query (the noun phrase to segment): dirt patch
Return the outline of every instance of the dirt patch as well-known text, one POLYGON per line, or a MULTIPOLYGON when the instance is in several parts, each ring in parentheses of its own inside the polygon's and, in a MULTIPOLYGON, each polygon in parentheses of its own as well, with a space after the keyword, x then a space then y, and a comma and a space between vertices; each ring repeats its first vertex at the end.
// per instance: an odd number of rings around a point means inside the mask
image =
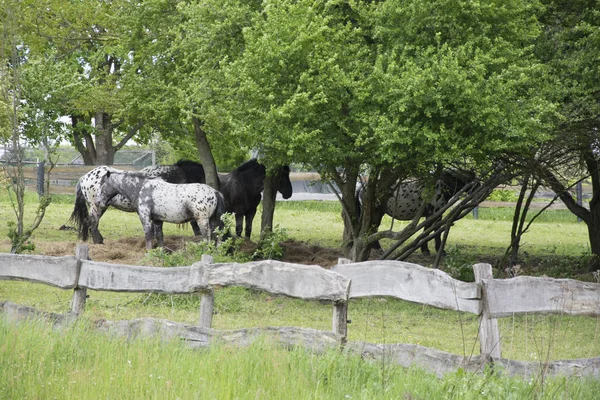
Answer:
MULTIPOLYGON (((122 264, 135 265, 147 265, 144 259, 146 253, 144 238, 128 237, 117 240, 106 239, 104 244, 88 244, 90 251, 90 258, 95 261, 99 261, 122 264)), ((340 250, 323 247, 293 240, 288 240, 282 243, 284 255, 281 261, 300 264, 319 265, 327 268, 337 264, 338 258, 344 256, 340 250)), ((74 255, 77 242, 37 242, 36 247, 37 253, 54 256, 65 256, 74 255)), ((186 242, 197 240, 193 237, 187 236, 167 236, 165 240, 165 248, 171 251, 176 251, 184 247, 186 242)), ((251 256, 257 248, 257 243, 246 240, 240 246, 241 251, 251 256)))
POLYGON ((282 243, 282 246, 284 250, 284 257, 282 261, 301 264, 314 264, 326 267, 330 267, 338 263, 338 258, 343 257, 342 252, 338 249, 327 248, 296 241, 292 240, 288 240, 282 243))

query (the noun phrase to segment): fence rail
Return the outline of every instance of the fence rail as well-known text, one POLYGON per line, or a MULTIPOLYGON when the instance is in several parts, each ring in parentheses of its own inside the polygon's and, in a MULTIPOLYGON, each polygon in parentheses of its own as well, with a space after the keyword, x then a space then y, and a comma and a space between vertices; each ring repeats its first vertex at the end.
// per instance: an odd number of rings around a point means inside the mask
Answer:
MULTIPOLYGON (((177 337, 190 341, 195 345, 206 345, 214 338, 246 343, 263 331, 283 342, 302 343, 320 349, 336 344, 369 357, 390 357, 398 363, 407 366, 415 364, 441 374, 460 367, 475 370, 488 363, 501 366, 510 374, 527 375, 539 370, 540 364, 508 360, 501 357, 501 340, 496 318, 524 313, 558 313, 600 316, 600 284, 564 279, 525 277, 510 279, 493 279, 490 264, 474 264, 476 283, 467 283, 456 280, 441 271, 410 263, 394 261, 372 261, 355 263, 342 259, 331 271, 314 265, 292 264, 269 260, 241 264, 235 263, 214 264, 206 255, 202 261, 186 267, 162 268, 113 264, 88 260, 88 246, 78 244, 75 257, 61 257, 0 254, 0 280, 21 280, 41 283, 64 289, 73 289, 72 316, 77 316, 84 310, 87 289, 124 292, 199 293, 201 297, 199 321, 197 327, 152 319, 114 322, 103 321, 100 328, 128 336, 139 334, 160 334, 167 337, 177 337), (347 329, 347 310, 349 298, 388 296, 441 308, 476 314, 480 320, 479 333, 481 356, 464 357, 418 346, 405 344, 383 345, 354 342, 346 343, 347 329), (212 288, 217 286, 242 286, 306 300, 330 301, 333 305, 332 332, 293 327, 230 331, 211 330, 214 297, 212 288)), ((542 365, 546 372, 560 374, 582 374, 600 376, 600 357, 591 359, 554 361, 542 365)), ((1 303, 0 307, 5 314, 34 313, 29 308, 1 303)))

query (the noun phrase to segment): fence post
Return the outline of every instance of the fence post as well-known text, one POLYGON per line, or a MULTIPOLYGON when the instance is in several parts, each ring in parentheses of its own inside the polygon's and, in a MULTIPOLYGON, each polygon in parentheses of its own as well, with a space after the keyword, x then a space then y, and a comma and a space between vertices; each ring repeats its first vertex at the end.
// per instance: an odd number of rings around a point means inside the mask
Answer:
POLYGON ((489 280, 493 279, 491 264, 481 263, 473 265, 475 280, 478 284, 481 290, 481 298, 482 310, 479 316, 479 331, 480 351, 485 360, 489 362, 493 362, 493 360, 501 357, 500 334, 498 326, 497 319, 491 318, 487 301, 484 280, 489 280))
MULTIPOLYGON (((212 288, 204 290, 200 291, 200 309, 199 326, 202 328, 211 328, 214 308, 214 292, 212 288)), ((205 264, 210 264, 214 261, 212 256, 203 254, 201 260, 201 262, 205 264)))
POLYGON ((76 273, 75 286, 71 304, 71 311, 78 315, 84 311, 87 295, 87 288, 83 287, 79 287, 79 279, 81 271, 82 265, 82 260, 89 260, 89 247, 84 244, 78 244, 76 248, 77 268, 76 273))
MULTIPOLYGON (((339 301, 334 303, 333 312, 332 329, 334 333, 342 336, 342 343, 346 343, 347 333, 347 327, 348 321, 347 317, 348 311, 348 298, 344 301, 339 301)), ((352 260, 347 259, 343 258, 338 258, 338 265, 343 264, 347 264, 352 263, 352 260)))

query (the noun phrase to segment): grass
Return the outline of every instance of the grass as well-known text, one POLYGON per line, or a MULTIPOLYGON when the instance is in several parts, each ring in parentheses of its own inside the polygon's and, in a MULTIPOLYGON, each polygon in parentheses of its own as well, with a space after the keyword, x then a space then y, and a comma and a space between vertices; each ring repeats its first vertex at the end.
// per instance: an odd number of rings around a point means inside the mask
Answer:
MULTIPOLYGON (((352 301, 349 308, 349 339, 377 343, 413 343, 458 354, 479 354, 477 338, 478 323, 475 316, 432 308, 392 299, 362 299, 352 301)), ((596 357, 600 355, 600 319, 585 317, 530 315, 499 320, 503 342, 502 357, 530 361, 596 357)), ((331 305, 284 298, 241 288, 223 288, 216 291, 216 313, 213 322, 215 328, 222 329, 262 326, 297 326, 327 330, 331 329, 331 305)), ((585 257, 589 254, 587 232, 584 224, 569 220, 565 210, 549 210, 545 221, 540 219, 525 236, 522 248, 522 265, 524 274, 560 277, 576 277, 591 280, 591 273, 585 270, 585 257)), ((481 261, 493 263, 501 257, 510 236, 512 213, 510 209, 482 209, 477 220, 470 216, 456 223, 449 238, 448 253, 443 266, 446 271, 457 274, 470 271, 471 265, 481 261)), ((193 324, 197 322, 199 302, 197 296, 175 296, 98 292, 90 291, 85 316, 91 319, 104 318, 114 320, 150 316, 193 324)), ((338 202, 296 202, 278 202, 274 223, 284 229, 293 240, 337 249, 341 244, 343 225, 338 202)), ((47 311, 63 312, 68 311, 71 293, 43 285, 6 281, 0 283, 0 299, 37 307, 47 311)), ((72 208, 72 196, 61 196, 57 201, 53 201, 42 224, 33 237, 34 243, 53 242, 76 242, 75 232, 58 230, 61 225, 66 224, 72 208)), ((109 210, 102 219, 100 228, 106 238, 141 236, 141 227, 136 215, 109 210)), ((0 195, 0 221, 15 219, 7 200, 0 195)), ((10 247, 6 236, 7 226, 0 222, 0 251, 7 251, 10 247)), ((182 233, 175 225, 165 223, 165 235, 191 235, 191 230, 182 233)), ((30 219, 35 209, 35 195, 29 194, 26 214, 30 219)), ((255 219, 253 240, 257 240, 260 224, 260 213, 255 219)), ((425 265, 433 259, 416 256, 415 262, 425 265)), ((395 230, 407 223, 394 221, 395 230)), ((382 226, 389 227, 392 220, 385 219, 382 226)), ((495 270, 496 276, 503 277, 503 271, 495 270)))
POLYGON ((357 356, 332 350, 320 355, 311 354, 299 347, 285 350, 262 339, 245 348, 216 345, 209 349, 193 350, 175 341, 164 343, 156 339, 121 340, 96 333, 90 328, 91 323, 84 320, 70 328, 59 331, 37 321, 27 321, 16 327, 0 319, 0 398, 13 399, 89 398, 150 399, 194 399, 199 398, 222 399, 446 399, 545 399, 564 398, 593 399, 600 389, 600 381, 591 379, 556 378, 543 380, 536 376, 529 380, 497 376, 489 373, 475 374, 458 371, 439 379, 420 370, 397 367, 392 364, 370 363, 357 356))

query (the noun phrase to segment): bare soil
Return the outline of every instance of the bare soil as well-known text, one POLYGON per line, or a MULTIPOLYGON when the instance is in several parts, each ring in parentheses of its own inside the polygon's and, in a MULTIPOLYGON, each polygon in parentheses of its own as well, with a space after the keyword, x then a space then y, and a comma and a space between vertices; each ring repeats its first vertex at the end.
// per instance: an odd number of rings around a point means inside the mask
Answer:
MULTIPOLYGON (((91 260, 132 265, 144 265, 145 247, 145 240, 141 237, 129 237, 116 240, 106 239, 104 244, 94 244, 88 243, 91 260)), ((323 247, 293 240, 288 240, 282 243, 284 255, 281 261, 302 264, 311 264, 329 267, 337 264, 339 258, 344 256, 340 250, 323 247)), ((75 254, 76 242, 37 242, 36 251, 41 254, 55 256, 66 256, 75 254)), ((165 247, 171 251, 176 251, 182 248, 186 241, 195 239, 189 236, 167 236, 165 240, 165 247)), ((246 240, 241 246, 242 251, 249 254, 253 254, 257 247, 256 243, 246 240)))

